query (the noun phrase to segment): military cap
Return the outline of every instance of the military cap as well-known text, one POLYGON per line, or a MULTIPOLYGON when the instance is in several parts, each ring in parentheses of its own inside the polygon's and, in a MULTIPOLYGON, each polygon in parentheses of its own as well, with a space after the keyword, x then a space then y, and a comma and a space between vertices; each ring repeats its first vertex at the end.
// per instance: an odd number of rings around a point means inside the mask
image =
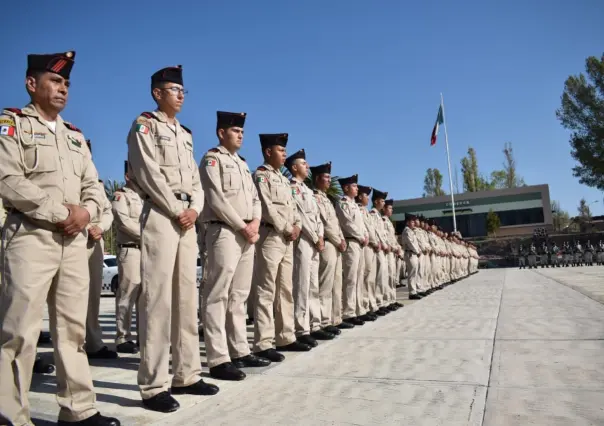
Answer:
POLYGON ((374 202, 379 199, 381 199, 385 200, 388 194, 387 192, 383 192, 376 189, 373 190, 372 201, 374 202))
POLYGON ((358 192, 360 196, 360 194, 364 194, 368 195, 372 192, 372 188, 368 186, 358 185, 358 192))
POLYGON ((338 179, 338 181, 343 188, 345 185, 356 184, 358 181, 358 175, 356 174, 354 175, 349 177, 343 178, 338 179))
POLYGON ((277 145, 281 146, 286 147, 288 140, 288 133, 280 133, 278 134, 261 134, 259 135, 261 146, 264 149, 277 145))
POLYGON ((66 79, 69 79, 72 68, 74 64, 75 55, 75 51, 68 51, 68 52, 49 54, 29 54, 27 58, 27 76, 36 71, 51 72, 57 74, 66 79))
POLYGON ((310 167, 310 170, 313 176, 317 176, 321 174, 331 174, 331 162, 328 162, 328 163, 313 167, 310 167))
POLYGON ((407 222, 418 219, 418 217, 414 215, 410 214, 405 216, 405 221, 407 222))
POLYGON ((217 111, 217 129, 227 129, 231 127, 238 127, 243 128, 245 123, 246 115, 244 112, 238 113, 219 111, 217 111))
POLYGON ((291 167, 296 160, 299 159, 306 159, 306 157, 304 149, 303 148, 285 159, 285 164, 284 164, 287 169, 291 169, 291 167))
POLYGON ((392 199, 387 199, 389 200, 385 200, 385 206, 393 206, 393 204, 394 200, 392 199))
POLYGON ((161 69, 154 73, 151 77, 151 82, 152 86, 158 83, 169 82, 175 83, 183 86, 182 68, 181 64, 173 67, 168 67, 161 69))

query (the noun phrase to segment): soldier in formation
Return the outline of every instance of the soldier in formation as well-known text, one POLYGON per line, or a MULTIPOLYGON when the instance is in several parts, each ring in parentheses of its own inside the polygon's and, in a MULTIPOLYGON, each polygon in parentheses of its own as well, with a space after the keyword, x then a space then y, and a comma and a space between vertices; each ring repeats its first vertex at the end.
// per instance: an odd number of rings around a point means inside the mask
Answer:
POLYGON ((557 245, 555 241, 554 241, 552 245, 551 252, 551 263, 552 267, 559 267, 561 266, 560 261, 560 249, 557 245))
POLYGON ((0 192, 7 214, 3 231, 2 259, 4 264, 0 297, 0 384, 4 396, 0 400, 0 423, 17 424, 31 424, 28 396, 44 304, 49 304, 50 328, 57 363, 57 400, 60 406, 59 424, 120 425, 117 419, 102 416, 95 407, 95 394, 87 358, 84 350, 89 287, 87 244, 87 227, 100 217, 105 200, 85 137, 77 127, 63 120, 60 114, 67 104, 70 74, 75 60, 75 51, 28 56, 25 86, 31 100, 24 109, 5 109, 0 117, 3 130, 0 134, 0 192))
POLYGON ((590 241, 589 239, 586 244, 584 257, 585 263, 588 266, 593 266, 593 258, 595 250, 593 246, 590 241))
POLYGON ((66 104, 75 51, 56 54, 29 56, 25 83, 32 102, 23 109, 7 109, 2 112, 0 139, 0 185, 3 271, 0 298, 0 383, 6 397, 0 400, 0 423, 31 424, 27 396, 33 372, 52 372, 54 366, 36 359, 36 343, 45 340, 56 347, 59 424, 120 425, 119 420, 103 416, 97 411, 88 358, 116 358, 118 353, 141 354, 137 380, 144 408, 167 413, 180 408, 175 395, 215 395, 219 388, 202 380, 199 347, 199 316, 204 334, 210 377, 222 380, 244 380, 243 368, 260 367, 285 360, 283 352, 306 352, 317 346, 320 340, 333 340, 345 330, 366 324, 401 308, 396 292, 403 276, 408 277, 409 299, 420 299, 477 271, 477 249, 456 234, 445 234, 434 221, 409 215, 402 235, 397 236, 391 219, 394 201, 383 192, 358 184, 358 174, 339 180, 344 197, 330 198, 331 162, 310 168, 303 149, 286 158, 287 133, 259 135, 264 162, 253 174, 239 151, 243 141, 246 113, 217 112, 217 146, 207 151, 198 166, 194 161, 192 132, 176 118, 183 106, 186 93, 181 66, 163 68, 151 76, 151 94, 157 109, 138 115, 127 136, 128 156, 124 170, 125 183, 109 201, 92 160, 91 147, 80 130, 59 116, 66 104), (99 315, 105 233, 114 224, 117 230, 118 283, 116 290, 116 353, 103 343, 99 315), (44 302, 49 305, 51 340, 40 333, 44 302), (195 264, 199 253, 204 260, 203 283, 197 296, 195 264), (246 333, 246 302, 254 324, 254 343, 250 351, 246 333), (134 309, 136 313, 136 343, 131 328, 134 309), (289 181, 280 171, 285 164, 293 177, 289 181))
POLYGON ((541 268, 545 268, 545 267, 549 268, 549 259, 550 251, 545 241, 542 243, 540 259, 541 267, 541 268))
POLYGON ((537 251, 533 241, 529 248, 527 259, 528 259, 528 263, 529 269, 538 267, 536 265, 537 251))
POLYGON ((525 269, 526 267, 526 252, 522 244, 519 246, 518 253, 519 269, 525 269))
MULTIPOLYGON (((140 248, 140 219, 143 202, 140 189, 130 177, 130 173, 128 169, 128 161, 124 162, 124 170, 125 186, 114 193, 112 204, 112 210, 115 223, 117 227, 117 234, 118 286, 116 294, 116 336, 115 340, 117 352, 134 354, 138 352, 139 345, 134 343, 134 338, 131 332, 132 314, 139 298, 141 285, 140 262, 141 253, 140 248)), ((139 321, 137 317, 135 329, 139 330, 139 321)), ((138 306, 136 310, 138 314, 138 306)))

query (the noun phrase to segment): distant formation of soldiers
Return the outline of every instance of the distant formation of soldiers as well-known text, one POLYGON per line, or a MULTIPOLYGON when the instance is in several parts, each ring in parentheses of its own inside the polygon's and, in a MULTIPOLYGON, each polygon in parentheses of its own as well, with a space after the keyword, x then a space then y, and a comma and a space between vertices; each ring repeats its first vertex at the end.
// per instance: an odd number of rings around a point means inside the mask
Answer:
POLYGON ((134 120, 127 137, 128 159, 125 164, 125 184, 109 202, 92 159, 92 146, 79 129, 58 115, 66 106, 75 51, 55 54, 27 56, 26 89, 32 101, 23 109, 6 108, 0 116, 0 195, 7 213, 2 232, 2 290, 0 294, 0 424, 31 424, 28 395, 33 372, 51 373, 52 365, 40 365, 36 349, 38 341, 52 341, 55 353, 60 425, 117 426, 120 420, 101 415, 95 407, 95 394, 88 359, 117 359, 118 353, 141 354, 137 380, 144 408, 166 413, 178 410, 177 394, 215 395, 220 388, 202 380, 198 322, 201 318, 210 376, 222 380, 245 380, 244 367, 262 367, 285 360, 283 353, 311 351, 322 340, 332 340, 344 331, 374 321, 402 307, 395 292, 405 275, 411 300, 422 298, 479 270, 477 249, 458 233, 446 234, 433 220, 407 214, 403 235, 397 236, 392 222, 393 202, 386 193, 358 183, 358 175, 338 179, 344 195, 336 199, 327 194, 331 184, 331 163, 310 167, 303 149, 287 157, 288 133, 260 134, 260 144, 264 163, 253 172, 238 153, 243 141, 246 113, 218 112, 216 130, 218 145, 206 152, 198 166, 194 158, 192 131, 175 119, 186 99, 181 66, 164 68, 151 75, 151 92, 158 109, 142 113, 134 120), (104 246, 103 235, 115 223, 117 227, 119 282, 116 298, 116 352, 103 344, 99 313, 104 246), (202 255, 204 279, 198 295, 195 270, 198 253, 202 255), (50 339, 40 331, 45 303, 50 314, 50 339), (253 348, 248 345, 246 320, 254 324, 253 348), (136 342, 131 330, 133 309, 136 313, 136 342), (290 180, 281 173, 283 165, 293 175, 290 180))
POLYGON ((542 268, 557 267, 566 267, 604 265, 604 241, 599 240, 596 246, 593 245, 590 240, 587 240, 584 248, 580 241, 576 240, 572 242, 565 240, 560 248, 555 241, 549 244, 544 241, 538 250, 533 241, 527 250, 521 243, 518 250, 518 261, 519 269, 533 268, 537 268, 537 257, 542 268))

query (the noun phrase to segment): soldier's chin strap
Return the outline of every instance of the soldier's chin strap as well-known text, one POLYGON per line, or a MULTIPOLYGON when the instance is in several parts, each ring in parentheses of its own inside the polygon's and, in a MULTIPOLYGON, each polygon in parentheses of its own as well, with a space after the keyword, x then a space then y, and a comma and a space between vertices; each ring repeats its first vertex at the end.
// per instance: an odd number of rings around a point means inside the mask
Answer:
POLYGON ((27 119, 31 129, 31 141, 34 142, 34 163, 32 168, 29 168, 25 160, 25 153, 21 142, 25 140, 24 132, 22 132, 21 126, 19 118, 15 116, 15 126, 18 139, 19 137, 18 147, 21 161, 26 172, 30 173, 36 170, 38 166, 39 160, 38 145, 35 141, 34 134, 34 127, 30 117, 26 115, 23 116, 27 119))

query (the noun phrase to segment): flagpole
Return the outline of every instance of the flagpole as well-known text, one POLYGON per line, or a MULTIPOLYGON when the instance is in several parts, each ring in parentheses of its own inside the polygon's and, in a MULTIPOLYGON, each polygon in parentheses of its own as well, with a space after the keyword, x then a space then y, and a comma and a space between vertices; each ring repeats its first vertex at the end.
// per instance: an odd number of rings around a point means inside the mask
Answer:
POLYGON ((443 96, 441 91, 441 105, 443 116, 443 122, 445 134, 445 141, 447 157, 449 177, 452 209, 453 217, 453 223, 454 231, 457 232, 456 219, 455 206, 453 186, 453 182, 452 178, 450 157, 449 150, 447 130, 445 114, 444 101, 443 96))

